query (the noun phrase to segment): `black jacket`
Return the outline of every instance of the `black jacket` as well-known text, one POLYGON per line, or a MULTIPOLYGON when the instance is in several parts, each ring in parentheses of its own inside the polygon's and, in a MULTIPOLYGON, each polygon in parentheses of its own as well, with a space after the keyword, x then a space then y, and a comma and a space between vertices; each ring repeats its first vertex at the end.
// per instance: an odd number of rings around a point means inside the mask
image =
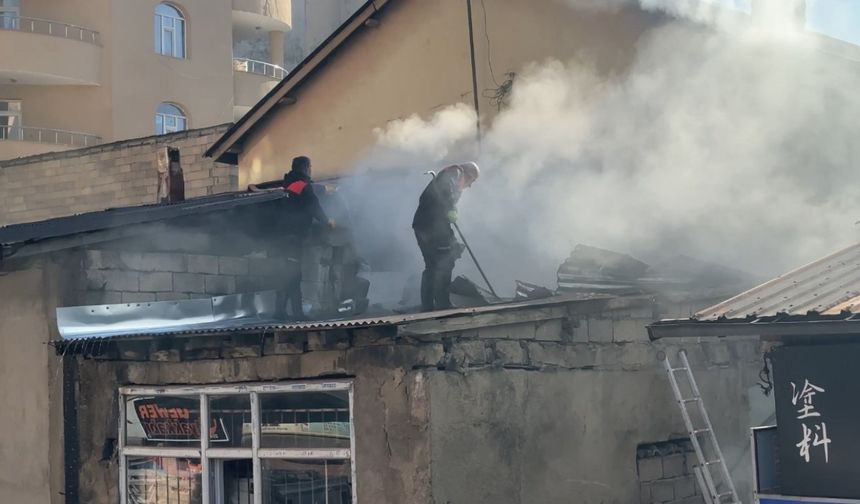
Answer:
POLYGON ((286 234, 302 237, 307 236, 313 220, 315 219, 321 223, 327 223, 328 219, 313 189, 311 177, 302 173, 294 170, 284 176, 283 188, 287 196, 283 201, 287 221, 286 234))
POLYGON ((459 185, 459 180, 461 173, 459 168, 448 168, 440 172, 427 186, 419 198, 419 204, 414 216, 412 227, 416 232, 421 234, 427 239, 433 242, 447 244, 454 240, 454 234, 448 216, 449 211, 455 210, 462 191, 459 185))

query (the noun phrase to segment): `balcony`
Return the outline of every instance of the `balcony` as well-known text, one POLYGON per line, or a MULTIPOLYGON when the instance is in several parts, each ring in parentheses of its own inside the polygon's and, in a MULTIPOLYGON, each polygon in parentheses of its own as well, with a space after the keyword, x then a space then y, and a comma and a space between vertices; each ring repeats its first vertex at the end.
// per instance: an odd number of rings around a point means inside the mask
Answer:
POLYGON ((55 129, 23 126, 0 126, 0 159, 7 159, 38 154, 55 151, 59 151, 96 145, 101 143, 101 137, 95 135, 79 132, 55 129))
POLYGON ((100 35, 96 31, 74 25, 41 19, 16 16, 0 16, 0 84, 61 85, 96 85, 100 84, 101 54, 100 35))
POLYGON ((278 81, 282 80, 286 76, 287 72, 283 67, 270 63, 246 58, 233 58, 233 68, 234 72, 241 72, 264 76, 278 81))
POLYGON ((282 67, 265 62, 244 58, 233 58, 234 100, 234 117, 240 117, 266 94, 281 80, 289 73, 282 67))
POLYGON ((260 31, 266 32, 275 31, 284 32, 289 31, 291 23, 292 5, 291 0, 232 0, 232 17, 234 32, 243 38, 258 35, 260 31))

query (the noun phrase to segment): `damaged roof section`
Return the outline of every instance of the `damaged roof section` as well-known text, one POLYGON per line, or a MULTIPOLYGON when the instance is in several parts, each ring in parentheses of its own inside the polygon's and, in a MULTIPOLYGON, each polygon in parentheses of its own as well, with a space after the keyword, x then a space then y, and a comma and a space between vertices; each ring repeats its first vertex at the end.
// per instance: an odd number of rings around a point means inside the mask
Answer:
POLYGON ((650 293, 682 298, 694 295, 701 297, 730 295, 750 286, 753 282, 750 275, 734 269, 681 255, 664 259, 653 265, 648 264, 629 255, 586 245, 578 244, 560 267, 557 274, 559 292, 595 292, 622 295, 650 293))

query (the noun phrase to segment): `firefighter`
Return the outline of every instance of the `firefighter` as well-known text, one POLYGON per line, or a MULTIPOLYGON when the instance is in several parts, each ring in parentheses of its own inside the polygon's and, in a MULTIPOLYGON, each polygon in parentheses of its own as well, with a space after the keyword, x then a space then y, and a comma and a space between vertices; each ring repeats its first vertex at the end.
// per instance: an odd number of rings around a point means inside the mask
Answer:
POLYGON ((460 257, 464 246, 456 240, 452 226, 456 222, 458 214, 456 206, 463 190, 471 186, 480 174, 478 164, 471 162, 449 166, 441 170, 427 186, 420 197, 418 207, 415 213, 412 226, 425 263, 421 281, 421 296, 422 310, 427 311, 451 308, 450 295, 450 287, 452 274, 456 260, 460 257))
POLYGON ((334 228, 335 222, 327 217, 312 187, 311 170, 311 160, 304 155, 292 159, 291 171, 283 176, 283 190, 287 196, 284 200, 286 227, 284 231, 283 252, 287 260, 287 284, 284 294, 279 295, 278 306, 279 310, 285 310, 288 301, 290 305, 294 321, 308 320, 304 314, 301 288, 302 274, 302 249, 314 220, 334 228))

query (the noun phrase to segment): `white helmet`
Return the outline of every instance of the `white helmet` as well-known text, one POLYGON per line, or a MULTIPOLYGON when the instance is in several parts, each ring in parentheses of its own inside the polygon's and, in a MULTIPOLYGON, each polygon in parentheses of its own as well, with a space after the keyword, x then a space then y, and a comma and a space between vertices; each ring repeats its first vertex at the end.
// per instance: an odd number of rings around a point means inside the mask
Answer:
POLYGON ((480 169, 478 165, 474 162, 459 163, 459 167, 463 170, 464 174, 473 180, 476 180, 480 175, 480 169))

